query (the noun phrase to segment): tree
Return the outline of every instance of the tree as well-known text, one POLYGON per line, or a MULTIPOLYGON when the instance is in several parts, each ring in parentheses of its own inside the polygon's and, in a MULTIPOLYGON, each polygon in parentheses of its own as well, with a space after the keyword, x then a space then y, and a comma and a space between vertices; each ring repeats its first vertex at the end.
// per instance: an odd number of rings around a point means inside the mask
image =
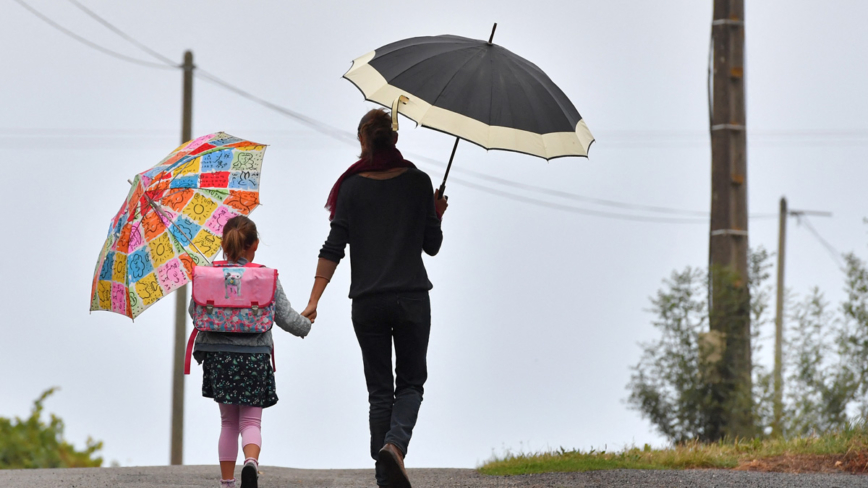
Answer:
POLYGON ((843 331, 819 289, 814 288, 804 300, 793 307, 790 318, 784 358, 787 371, 785 386, 786 398, 783 422, 785 436, 804 435, 839 430, 848 424, 846 409, 853 396, 855 384, 852 375, 841 361, 840 348, 843 331))
MULTIPOLYGON (((681 272, 674 272, 652 299, 651 311, 656 317, 653 324, 662 334, 658 341, 642 344, 643 354, 638 364, 633 367, 628 403, 650 421, 660 433, 675 443, 693 439, 712 441, 722 437, 719 426, 720 412, 733 407, 732 402, 755 406, 744 414, 756 425, 753 420, 760 416, 767 403, 762 401, 763 395, 770 397, 770 375, 764 368, 753 366, 753 391, 737 392, 752 398, 719 398, 715 386, 733 375, 721 374, 721 364, 725 357, 727 342, 725 335, 716 330, 709 330, 708 287, 708 272, 689 267, 681 272)), ((771 293, 768 284, 769 253, 762 249, 751 253, 748 286, 730 284, 739 277, 717 273, 716 278, 732 292, 728 294, 718 290, 719 310, 725 311, 740 306, 746 292, 752 297, 750 305, 751 319, 756 323, 752 333, 757 336, 762 325, 769 323, 767 313, 771 293)), ((752 341, 754 350, 758 348, 758 341, 752 341)))
MULTIPOLYGON (((868 269, 865 262, 852 254, 846 255, 845 284, 846 298, 839 309, 832 309, 817 287, 790 307, 784 352, 785 369, 783 434, 788 437, 835 431, 868 419, 868 269)), ((718 398, 713 386, 722 380, 720 365, 727 343, 722 334, 709 328, 707 273, 692 267, 680 272, 674 272, 652 299, 653 325, 662 333, 659 340, 644 344, 640 362, 633 367, 628 403, 652 423, 659 432, 675 443, 689 440, 714 441, 720 438, 716 423, 720 411, 732 408, 731 400, 718 398)), ((762 248, 750 254, 748 290, 750 294, 751 354, 757 357, 761 347, 760 334, 771 322, 768 312, 772 291, 769 281, 770 255, 762 248)), ((770 371, 761 362, 753 360, 750 416, 755 437, 770 432, 773 415, 773 391, 770 371)))
POLYGON ((64 423, 60 418, 51 413, 49 424, 45 423, 41 420, 44 401, 55 392, 57 388, 52 388, 45 391, 35 402, 29 418, 25 419, 18 418, 12 419, 0 417, 0 468, 14 469, 37 468, 100 467, 103 461, 101 457, 93 457, 97 451, 102 450, 102 443, 88 438, 85 449, 78 451, 63 439, 64 423))

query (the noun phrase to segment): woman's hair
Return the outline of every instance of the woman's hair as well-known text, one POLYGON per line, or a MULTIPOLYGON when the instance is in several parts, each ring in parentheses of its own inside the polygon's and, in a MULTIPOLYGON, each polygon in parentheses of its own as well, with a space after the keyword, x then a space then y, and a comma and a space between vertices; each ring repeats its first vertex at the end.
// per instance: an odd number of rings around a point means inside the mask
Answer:
POLYGON ((387 149, 394 146, 394 133, 391 126, 391 118, 389 114, 381 109, 372 109, 363 116, 359 124, 358 131, 358 135, 362 148, 360 158, 364 160, 370 160, 375 152, 383 149, 387 149))
POLYGON ((258 240, 258 233, 255 223, 246 216, 237 216, 228 220, 223 228, 222 248, 227 261, 236 262, 244 251, 250 248, 258 240))

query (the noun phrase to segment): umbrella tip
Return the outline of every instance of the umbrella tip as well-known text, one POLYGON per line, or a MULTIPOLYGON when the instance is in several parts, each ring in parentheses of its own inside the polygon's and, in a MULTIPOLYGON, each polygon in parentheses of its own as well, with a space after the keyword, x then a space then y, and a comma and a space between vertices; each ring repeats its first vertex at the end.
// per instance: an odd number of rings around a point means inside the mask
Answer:
POLYGON ((497 27, 497 23, 494 23, 488 43, 490 45, 492 45, 493 38, 497 27))

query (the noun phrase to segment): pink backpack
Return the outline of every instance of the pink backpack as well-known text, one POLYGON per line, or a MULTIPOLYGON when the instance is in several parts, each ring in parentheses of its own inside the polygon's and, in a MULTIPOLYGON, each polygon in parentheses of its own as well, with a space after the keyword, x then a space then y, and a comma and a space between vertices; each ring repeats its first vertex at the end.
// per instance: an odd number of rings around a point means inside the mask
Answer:
MULTIPOLYGON (((185 374, 189 374, 193 346, 198 332, 261 333, 267 332, 273 326, 275 309, 274 297, 276 292, 278 271, 258 264, 249 263, 243 266, 231 266, 225 261, 215 261, 212 266, 196 266, 193 270, 192 298, 195 303, 193 315, 194 328, 188 341, 185 360, 185 374)), ((274 358, 272 349, 272 363, 274 358)))

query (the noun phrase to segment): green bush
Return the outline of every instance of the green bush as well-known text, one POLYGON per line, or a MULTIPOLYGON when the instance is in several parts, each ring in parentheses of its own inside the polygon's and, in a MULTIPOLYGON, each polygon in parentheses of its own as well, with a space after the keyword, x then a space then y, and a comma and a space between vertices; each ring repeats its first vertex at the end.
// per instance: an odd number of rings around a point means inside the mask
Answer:
POLYGON ((35 402, 29 418, 23 419, 19 418, 11 419, 0 417, 0 469, 66 468, 73 467, 100 467, 103 461, 101 457, 93 457, 96 452, 102 449, 102 443, 88 438, 85 450, 78 451, 63 439, 64 422, 52 413, 49 421, 48 425, 41 420, 44 401, 55 392, 57 388, 52 388, 45 391, 35 402))
MULTIPOLYGON (((845 254, 845 283, 846 298, 837 310, 833 309, 816 287, 799 300, 789 300, 783 351, 783 389, 782 434, 788 438, 844 431, 848 425, 862 424, 868 417, 868 265, 853 254, 845 254)), ((703 269, 688 268, 681 272, 674 272, 651 300, 654 326, 660 331, 660 339, 642 345, 643 354, 639 363, 633 367, 628 404, 653 424, 657 431, 675 444, 692 440, 713 441, 719 438, 709 427, 712 418, 722 409, 731 408, 715 401, 711 385, 721 380, 716 370, 707 366, 720 360, 723 339, 709 329, 708 290, 708 273, 703 269)), ((760 249, 750 254, 749 277, 752 357, 758 358, 761 331, 772 326, 769 309, 771 295, 769 253, 760 249)), ((771 369, 755 359, 752 365, 750 413, 756 434, 749 437, 770 433, 773 416, 773 394, 771 369)))

